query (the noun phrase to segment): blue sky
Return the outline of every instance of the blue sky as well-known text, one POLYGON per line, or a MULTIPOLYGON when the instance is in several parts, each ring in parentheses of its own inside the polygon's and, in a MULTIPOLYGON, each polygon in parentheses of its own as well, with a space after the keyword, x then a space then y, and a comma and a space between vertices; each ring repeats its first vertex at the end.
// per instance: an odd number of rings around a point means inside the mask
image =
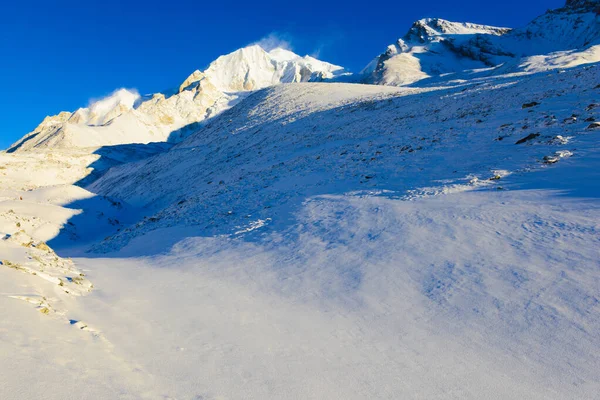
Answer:
POLYGON ((150 93, 176 86, 194 70, 203 68, 217 57, 273 34, 291 43, 293 50, 301 55, 313 54, 326 61, 341 65, 354 71, 359 70, 388 45, 406 33, 413 21, 425 17, 434 17, 512 27, 522 26, 547 9, 561 7, 565 0, 544 0, 483 2, 479 0, 379 1, 374 2, 326 1, 321 2, 217 1, 144 0, 87 2, 83 1, 12 1, 0 8, 0 82, 3 92, 0 108, 0 148, 5 148, 37 125, 47 115, 88 105, 89 99, 101 97, 120 87, 135 88, 141 93, 150 93))

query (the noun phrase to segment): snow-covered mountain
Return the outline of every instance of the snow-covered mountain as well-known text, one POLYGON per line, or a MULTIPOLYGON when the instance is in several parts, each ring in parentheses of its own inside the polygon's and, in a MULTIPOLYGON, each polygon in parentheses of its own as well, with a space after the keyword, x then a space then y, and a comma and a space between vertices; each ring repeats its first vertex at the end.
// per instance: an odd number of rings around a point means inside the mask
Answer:
POLYGON ((514 29, 493 27, 479 24, 450 22, 436 17, 416 21, 407 34, 370 63, 361 73, 352 77, 341 67, 318 60, 309 56, 302 57, 281 47, 268 51, 257 45, 250 45, 218 58, 203 71, 195 70, 175 91, 140 97, 135 91, 123 89, 72 113, 64 112, 47 118, 33 131, 12 146, 8 151, 20 151, 37 148, 96 148, 108 145, 165 141, 178 142, 198 128, 198 123, 216 115, 232 106, 251 91, 282 83, 330 81, 359 81, 363 83, 386 85, 405 85, 429 78, 448 81, 470 79, 473 74, 488 75, 520 71, 533 72, 556 68, 571 67, 600 60, 600 18, 598 14, 598 1, 570 1, 561 9, 549 11, 522 28, 514 29))
POLYGON ((407 34, 389 47, 384 53, 377 57, 363 69, 358 78, 361 82, 389 85, 405 85, 431 77, 449 79, 463 78, 460 73, 472 70, 502 67, 502 71, 492 70, 486 73, 506 73, 508 69, 530 71, 571 66, 575 63, 574 58, 579 58, 581 63, 600 61, 600 17, 598 11, 599 1, 568 1, 564 8, 549 11, 522 28, 512 29, 465 23, 458 23, 436 18, 423 19, 415 22, 407 34), (538 59, 532 61, 529 57, 547 55, 554 60, 545 64, 538 59))
POLYGON ((204 78, 211 82, 220 90, 224 92, 232 92, 254 90, 281 83, 319 81, 336 77, 345 73, 344 68, 321 61, 309 56, 301 57, 288 50, 277 48, 268 52, 258 45, 251 45, 224 56, 219 57, 201 74, 199 70, 194 73, 199 79, 204 78))
POLYGON ((317 81, 329 79, 345 74, 343 68, 316 59, 309 56, 301 57, 290 51, 280 48, 276 48, 268 52, 258 45, 252 45, 220 57, 211 63, 206 70, 193 72, 172 94, 159 93, 142 97, 133 91, 122 89, 103 99, 94 102, 88 107, 47 117, 36 129, 11 146, 10 151, 20 151, 37 148, 95 148, 108 145, 165 141, 179 141, 197 123, 209 118, 230 107, 247 92, 282 83, 317 81))
POLYGON ((361 73, 363 82, 387 85, 403 85, 412 83, 422 79, 451 72, 484 67, 486 63, 482 60, 474 57, 466 57, 455 50, 456 45, 469 40, 476 35, 499 36, 511 31, 509 29, 473 24, 452 22, 441 19, 435 19, 425 19, 415 22, 408 33, 394 44, 389 46, 385 52, 373 60, 361 73))
POLYGON ((596 399, 600 390, 600 68, 596 9, 598 1, 572 0, 562 9, 549 12, 519 30, 433 19, 421 20, 367 74, 380 85, 332 82, 346 73, 338 67, 280 49, 268 51, 253 45, 217 59, 205 71, 195 71, 174 90, 145 97, 123 89, 82 109, 51 116, 0 159, 0 399, 240 399, 529 399, 533 400, 596 399))

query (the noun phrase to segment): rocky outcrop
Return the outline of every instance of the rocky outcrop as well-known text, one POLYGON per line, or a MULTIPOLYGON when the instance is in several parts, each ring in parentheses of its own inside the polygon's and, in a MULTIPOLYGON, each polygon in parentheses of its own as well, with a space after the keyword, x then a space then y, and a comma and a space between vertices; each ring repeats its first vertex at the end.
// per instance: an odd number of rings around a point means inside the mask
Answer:
POLYGON ((569 8, 578 9, 594 9, 599 10, 600 4, 600 0, 567 0, 566 3, 565 7, 569 8))
POLYGON ((185 90, 190 89, 193 84, 196 83, 204 78, 205 76, 203 73, 198 70, 196 70, 180 85, 179 89, 179 93, 180 93, 185 90))

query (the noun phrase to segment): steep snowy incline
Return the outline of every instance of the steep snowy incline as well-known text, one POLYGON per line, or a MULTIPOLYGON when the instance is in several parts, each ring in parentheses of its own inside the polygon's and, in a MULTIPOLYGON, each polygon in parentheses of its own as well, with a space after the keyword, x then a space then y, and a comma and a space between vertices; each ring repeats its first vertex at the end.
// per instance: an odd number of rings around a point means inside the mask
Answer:
MULTIPOLYGON (((457 78, 463 71, 503 66, 499 71, 490 70, 488 74, 506 73, 507 69, 520 70, 520 65, 528 63, 527 57, 546 55, 557 52, 571 51, 571 56, 581 59, 580 64, 596 62, 600 60, 598 46, 600 42, 600 17, 598 12, 600 4, 597 0, 581 3, 570 3, 564 8, 549 11, 522 28, 514 29, 501 28, 472 24, 451 22, 440 19, 425 19, 415 22, 407 34, 370 63, 360 74, 361 82, 388 85, 404 85, 432 77, 457 78)), ((564 68, 574 64, 556 62, 561 58, 554 57, 554 62, 546 64, 538 63, 536 70, 545 70, 555 68, 564 68)))
POLYGON ((143 143, 167 141, 176 142, 181 140, 202 121, 214 116, 233 105, 247 94, 242 93, 281 83, 316 81, 332 78, 345 73, 343 68, 307 56, 302 58, 290 51, 278 48, 267 52, 256 44, 217 58, 204 72, 195 71, 171 94, 158 93, 153 95, 141 97, 134 91, 121 89, 110 95, 72 113, 63 112, 55 116, 49 116, 33 131, 11 146, 8 152, 29 150, 35 148, 89 148, 93 150, 103 146, 134 143, 143 143))
POLYGON ((109 248, 119 248, 133 237, 158 228, 189 224, 207 235, 241 232, 254 226, 285 223, 288 213, 310 196, 326 194, 386 192, 401 197, 466 189, 484 184, 498 185, 504 175, 541 168, 572 155, 577 145, 571 143, 598 119, 597 68, 576 68, 563 73, 495 77, 454 88, 399 89, 347 84, 320 84, 286 85, 260 91, 217 118, 168 152, 136 163, 114 168, 89 188, 93 192, 122 199, 135 205, 148 207, 148 218, 108 239, 105 244, 109 248))

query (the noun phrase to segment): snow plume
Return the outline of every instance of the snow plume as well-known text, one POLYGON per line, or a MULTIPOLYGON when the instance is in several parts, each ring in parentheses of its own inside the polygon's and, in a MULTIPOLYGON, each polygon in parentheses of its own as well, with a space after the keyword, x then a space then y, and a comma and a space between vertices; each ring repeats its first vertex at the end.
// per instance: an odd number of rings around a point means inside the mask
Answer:
POLYGON ((293 51, 289 34, 285 34, 273 32, 255 42, 250 45, 258 45, 268 52, 274 49, 281 48, 286 50, 293 51))
POLYGON ((128 89, 122 88, 117 90, 116 90, 109 95, 99 99, 92 99, 89 101, 88 108, 97 115, 104 115, 110 112, 114 109, 120 106, 123 106, 128 109, 133 108, 135 103, 141 97, 136 89, 128 89))

